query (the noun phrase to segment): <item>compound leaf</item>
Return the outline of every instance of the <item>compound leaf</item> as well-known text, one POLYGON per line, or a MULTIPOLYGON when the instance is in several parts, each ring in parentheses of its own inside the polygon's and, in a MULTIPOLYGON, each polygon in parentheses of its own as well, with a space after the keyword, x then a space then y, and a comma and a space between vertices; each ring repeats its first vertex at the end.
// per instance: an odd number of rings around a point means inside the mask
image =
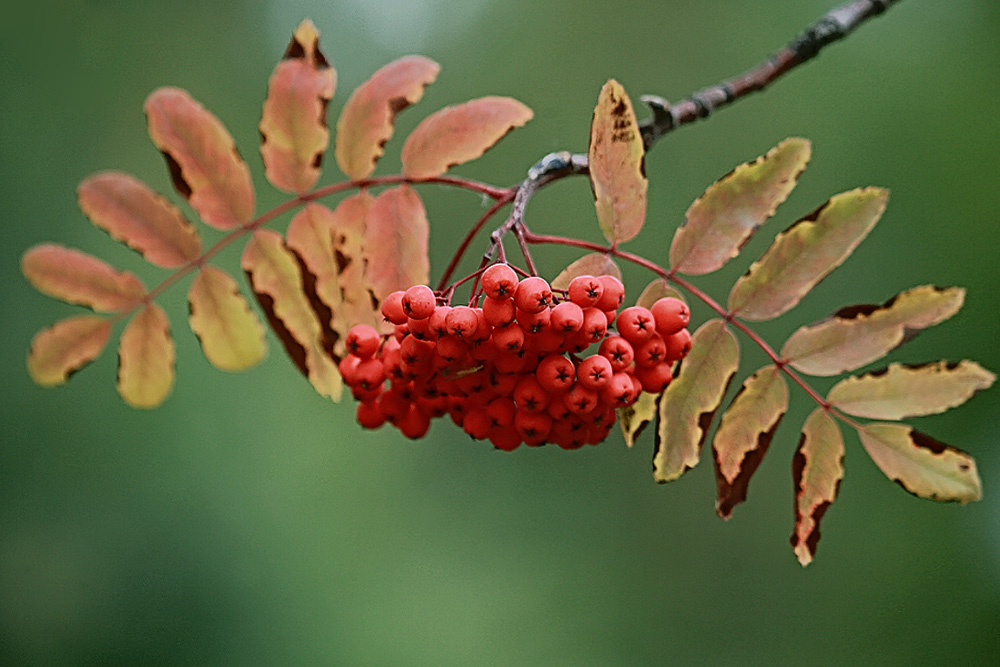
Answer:
POLYGON ((54 387, 65 383, 72 374, 98 357, 105 347, 109 339, 112 327, 110 320, 94 315, 79 315, 62 320, 38 332, 32 340, 27 360, 27 367, 30 375, 34 382, 43 387, 54 387))
POLYGON ((221 230, 230 230, 250 220, 254 211, 254 196, 249 169, 237 152, 232 137, 219 120, 181 89, 166 87, 154 91, 146 100, 145 107, 150 137, 166 159, 175 188, 183 195, 208 225, 221 230))
POLYGON ((951 317, 961 308, 965 292, 962 288, 924 285, 899 293, 881 305, 857 305, 843 308, 826 320, 800 328, 791 335, 782 348, 781 354, 796 370, 813 375, 827 376, 853 370, 882 357, 924 329, 951 317))
POLYGON ((280 234, 269 230, 257 230, 243 251, 242 266, 249 278, 259 302, 267 316, 272 328, 283 344, 290 358, 309 380, 319 394, 338 401, 342 391, 342 379, 329 350, 324 348, 324 330, 303 289, 303 277, 296 257, 285 245, 280 234))
POLYGON ((113 238, 127 245, 144 256, 147 261, 162 268, 177 268, 197 259, 201 252, 201 240, 195 228, 173 204, 128 173, 109 171, 96 174, 83 181, 78 188, 79 205, 89 219, 113 238))
POLYGON ((174 384, 176 352, 167 317, 162 309, 154 303, 150 303, 132 318, 123 331, 119 346, 118 391, 127 404, 136 408, 152 408, 158 406, 167 398, 174 384))
POLYGON ((626 445, 631 448, 644 429, 656 416, 658 409, 657 404, 662 394, 654 394, 642 391, 634 404, 617 410, 619 422, 626 445))
POLYGON ((963 403, 976 393, 990 387, 997 376, 971 361, 965 360, 955 363, 940 361, 916 366, 894 363, 884 369, 845 379, 836 384, 827 395, 828 402, 838 409, 849 414, 866 418, 898 420, 910 417, 939 413, 963 403))
POLYGON ((280 190, 302 194, 312 188, 319 178, 321 161, 329 142, 326 114, 327 106, 334 93, 336 82, 336 73, 319 48, 319 33, 313 23, 307 19, 300 24, 293 35, 282 60, 272 73, 259 127, 262 140, 261 152, 268 180, 280 190))
POLYGON ((836 422, 824 408, 816 408, 805 421, 799 444, 793 459, 792 470, 796 493, 795 498, 795 527, 790 540, 793 550, 802 566, 808 565, 815 555, 820 537, 820 522, 828 508, 836 498, 844 472, 843 464, 844 446, 842 435, 836 422))
POLYGON ((631 102, 624 89, 618 82, 612 79, 602 87, 592 120, 588 159, 590 177, 599 225, 607 240, 613 244, 630 240, 638 234, 645 220, 648 183, 644 170, 644 145, 631 102))
POLYGON ((736 505, 745 500, 750 479, 763 459, 776 429, 788 407, 788 389, 781 372, 776 366, 766 366, 747 379, 722 416, 713 440, 713 451, 718 494, 716 509, 721 518, 728 519, 736 505))
POLYGON ((421 99, 425 88, 436 79, 441 67, 436 62, 421 56, 406 56, 384 66, 354 91, 344 106, 336 126, 335 156, 342 171, 353 180, 362 180, 370 176, 374 170, 377 162, 384 152, 384 145, 393 135, 395 115, 421 99))
POLYGON ((381 301, 391 292, 404 289, 416 284, 426 284, 429 279, 429 225, 421 198, 410 186, 404 185, 384 190, 373 202, 368 212, 362 245, 365 264, 366 277, 376 298, 381 301))
POLYGON ((963 504, 981 499, 981 484, 974 459, 966 453, 938 441, 906 425, 894 423, 871 423, 864 426, 858 431, 864 447, 876 464, 887 476, 913 495, 939 501, 956 501, 963 504))
POLYGON ((654 479, 658 482, 672 481, 697 464, 702 446, 714 415, 738 367, 739 349, 737 340, 721 318, 705 322, 693 335, 691 350, 682 362, 678 373, 666 390, 659 404, 658 423, 654 461, 654 479))
POLYGON ((227 371, 240 371, 258 364, 266 355, 265 333, 263 326, 242 295, 235 280, 225 271, 210 265, 204 265, 192 282, 188 295, 190 327, 199 339, 206 358, 217 368, 227 371))
POLYGON ((82 305, 99 312, 114 312, 132 308, 146 296, 146 289, 138 278, 129 272, 119 272, 102 260, 80 251, 55 244, 40 244, 29 249, 22 257, 21 264, 22 272, 35 288, 47 295, 69 303, 82 305))
POLYGON ((552 288, 566 290, 573 279, 579 276, 586 275, 596 276, 607 275, 614 276, 620 280, 622 276, 621 270, 611 257, 604 253, 590 253, 577 259, 557 275, 551 283, 552 288))
POLYGON ((780 143, 766 154, 751 162, 742 164, 708 188, 687 210, 685 223, 676 231, 670 250, 670 262, 674 270, 686 274, 699 275, 715 271, 736 256, 755 230, 774 214, 775 210, 789 195, 810 158, 811 146, 807 139, 791 138, 780 143))
POLYGON ((433 178, 444 174, 450 167, 479 157, 510 131, 523 125, 532 118, 533 113, 527 106, 512 98, 491 96, 475 99, 458 105, 446 107, 425 118, 411 133, 404 144, 401 156, 404 176, 417 180, 433 178))
POLYGON ((779 234, 770 247, 734 285, 729 298, 729 311, 747 320, 767 320, 778 316, 795 306, 815 285, 846 259, 872 228, 884 210, 888 195, 887 191, 879 188, 861 188, 836 195, 823 205, 779 234))

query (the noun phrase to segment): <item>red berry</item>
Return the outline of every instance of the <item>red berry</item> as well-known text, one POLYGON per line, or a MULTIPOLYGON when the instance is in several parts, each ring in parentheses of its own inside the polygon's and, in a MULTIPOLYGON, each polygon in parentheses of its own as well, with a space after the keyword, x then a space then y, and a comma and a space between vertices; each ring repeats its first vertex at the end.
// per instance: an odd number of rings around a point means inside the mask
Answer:
POLYGON ((407 316, 413 319, 424 319, 430 317, 434 310, 436 305, 436 301, 434 293, 432 289, 425 285, 414 285, 406 290, 402 299, 402 307, 407 316))
POLYGON ((578 380, 580 384, 590 389, 598 390, 604 387, 610 382, 614 372, 610 361, 605 357, 599 354, 595 354, 588 357, 581 362, 577 369, 578 380))
POLYGON ((638 367, 635 370, 635 376, 640 382, 644 391, 651 393, 658 394, 665 390, 672 380, 673 376, 669 363, 662 363, 654 366, 638 367))
POLYGON ((603 339, 607 331, 607 321, 602 311, 596 308, 588 308, 584 310, 584 317, 583 324, 580 330, 580 335, 590 343, 596 343, 603 339))
POLYGON ((639 396, 630 374, 625 372, 615 372, 610 381, 601 391, 601 398, 604 403, 615 408, 625 407, 631 404, 639 396))
POLYGON ((404 291, 396 291, 389 294, 381 304, 381 313, 386 320, 396 325, 405 324, 407 320, 407 315, 402 306, 402 300, 404 295, 404 291))
POLYGON ((675 333, 686 327, 689 323, 690 317, 690 311, 686 303, 674 297, 665 297, 656 301, 651 308, 655 321, 657 331, 664 337, 675 333))
POLYGON ((385 380, 385 371, 382 361, 374 358, 369 358, 361 361, 358 365, 354 372, 354 384, 364 390, 373 390, 382 386, 385 380))
POLYGON ((655 366, 667 360, 667 348, 664 340, 659 334, 655 334, 635 348, 635 362, 637 367, 642 366, 650 367, 655 366))
POLYGON ((690 350, 691 346, 691 336, 687 329, 683 329, 671 335, 664 338, 666 345, 666 358, 671 361, 675 361, 684 358, 690 350))
POLYGON ((517 273, 507 264, 498 263, 486 268, 481 277, 481 284, 487 297, 499 300, 511 299, 518 284, 517 273))
POLYGON ((612 368, 616 371, 623 371, 631 365, 634 359, 634 350, 631 344, 621 336, 613 335, 607 337, 601 344, 598 353, 605 357, 611 362, 612 368))
POLYGON ((551 309, 546 308, 538 312, 530 312, 522 310, 517 310, 515 316, 519 326, 527 333, 538 334, 550 328, 551 313, 551 309))
POLYGON ((525 340, 525 334, 523 329, 519 326, 510 326, 499 329, 495 329, 492 334, 492 341, 498 350, 505 352, 517 352, 521 350, 525 340))
POLYGON ((604 287, 601 281, 596 277, 589 275, 581 275, 573 279, 569 284, 567 293, 570 300, 582 308, 592 307, 596 305, 603 295, 604 291, 604 287))
POLYGON ((583 309, 577 304, 571 301, 564 301, 551 309, 550 326, 556 331, 565 336, 576 332, 583 326, 583 309))
POLYGON ((563 399, 568 410, 577 415, 583 415, 588 413, 594 409, 598 402, 598 396, 597 392, 584 386, 580 382, 576 382, 564 395, 563 399))
POLYGON ((632 306, 621 311, 617 318, 617 327, 619 334, 634 345, 642 343, 655 333, 655 321, 651 312, 647 308, 640 306, 632 306))
POLYGON ((523 376, 516 385, 513 394, 513 398, 518 408, 523 411, 532 412, 541 412, 546 408, 551 398, 551 394, 544 389, 534 375, 529 374, 523 376))
POLYGON ((478 317, 474 308, 466 306, 458 306, 453 308, 448 314, 446 320, 447 334, 459 339, 473 339, 479 326, 478 317))
POLYGON ((576 370, 572 362, 567 358, 558 354, 549 354, 541 360, 536 369, 536 375, 541 386, 545 389, 553 393, 567 390, 572 386, 576 377, 576 370))
POLYGON ((363 428, 370 429, 377 429, 385 423, 386 418, 382 411, 378 401, 364 401, 358 403, 356 410, 356 420, 363 428))
POLYGON ((516 409, 514 401, 508 397, 501 396, 493 399, 486 405, 485 412, 490 419, 492 426, 508 426, 512 425, 516 409))
POLYGON ((446 318, 453 308, 447 305, 437 306, 428 319, 428 333, 432 334, 432 337, 439 339, 447 335, 447 329, 446 318))
POLYGON ((373 327, 363 324, 352 326, 348 332, 345 341, 345 345, 350 353, 362 358, 368 358, 374 355, 378 349, 381 338, 377 331, 373 327))
POLYGON ((397 425, 401 433, 406 437, 410 439, 418 439, 424 436, 429 429, 430 421, 430 416, 415 404, 411 404, 410 408, 397 425))
POLYGON ((514 429, 502 427, 491 427, 488 437, 491 443, 498 449, 505 451, 512 451, 518 447, 522 442, 520 434, 514 429))
POLYGON ((500 328, 505 327, 513 322, 515 318, 515 306, 511 299, 498 300, 491 297, 487 297, 483 300, 482 307, 482 311, 485 318, 492 326, 500 328))
POLYGON ((594 306, 603 311, 615 310, 620 307, 624 300, 625 288, 621 281, 617 277, 606 275, 597 277, 604 287, 603 295, 594 306))
POLYGON ((533 276, 521 281, 517 286, 514 293, 514 301, 517 308, 529 313, 538 313, 548 308, 552 300, 552 294, 548 283, 541 277, 533 276))
POLYGON ((552 426, 553 420, 546 412, 528 412, 523 409, 516 412, 514 420, 514 425, 521 437, 529 444, 536 443, 540 444, 548 434, 552 426))
POLYGON ((463 422, 463 430, 475 439, 485 439, 488 435, 492 425, 489 417, 484 410, 470 410, 465 416, 463 422))
POLYGON ((353 354, 349 354, 342 358, 338 365, 338 369, 345 383, 349 386, 355 385, 356 380, 356 370, 361 362, 361 358, 353 354))

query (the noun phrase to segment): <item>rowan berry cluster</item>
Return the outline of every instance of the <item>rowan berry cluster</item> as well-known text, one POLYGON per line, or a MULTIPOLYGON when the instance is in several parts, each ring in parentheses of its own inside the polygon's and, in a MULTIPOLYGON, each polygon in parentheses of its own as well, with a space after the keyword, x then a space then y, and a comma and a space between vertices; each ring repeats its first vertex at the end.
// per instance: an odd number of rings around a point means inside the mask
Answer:
POLYGON ((616 420, 616 409, 632 405, 642 391, 661 393, 671 381, 673 365, 690 350, 689 311, 684 301, 664 297, 648 308, 637 306, 621 309, 625 288, 616 277, 582 275, 572 280, 565 291, 553 291, 544 279, 532 276, 521 280, 509 265, 498 262, 481 273, 481 306, 446 306, 430 287, 420 284, 387 296, 382 305, 382 315, 394 325, 394 333, 384 336, 368 325, 353 326, 346 338, 347 353, 338 366, 358 403, 357 420, 364 428, 376 428, 389 421, 410 439, 424 436, 432 418, 447 415, 474 439, 488 440, 499 449, 510 451, 524 443, 534 447, 551 442, 569 450, 603 441, 616 420))

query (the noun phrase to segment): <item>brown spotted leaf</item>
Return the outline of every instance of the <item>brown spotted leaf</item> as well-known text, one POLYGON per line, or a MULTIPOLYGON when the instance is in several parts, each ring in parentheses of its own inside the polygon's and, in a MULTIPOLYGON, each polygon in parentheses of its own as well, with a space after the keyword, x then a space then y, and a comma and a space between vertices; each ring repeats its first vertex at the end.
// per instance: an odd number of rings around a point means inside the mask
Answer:
POLYGON ((417 180, 433 178, 444 174, 450 167, 479 157, 510 131, 523 125, 532 118, 533 113, 527 106, 512 98, 491 96, 476 99, 457 105, 444 108, 424 119, 405 140, 401 156, 404 176, 417 180))
POLYGON ((650 282, 643 291, 638 298, 635 305, 647 308, 651 308, 656 301, 662 298, 675 298, 686 302, 682 295, 661 278, 657 278, 650 282))
POLYGON ((551 284, 552 288, 566 290, 573 279, 582 275, 589 275, 594 276, 609 275, 621 279, 622 275, 621 270, 611 257, 604 253, 592 253, 583 256, 573 262, 556 276, 551 284))
POLYGON ((227 272, 206 264, 198 273, 191 285, 188 295, 190 327, 199 339, 206 358, 217 368, 227 371, 241 371, 256 365, 266 356, 265 334, 263 326, 242 295, 236 282, 227 272))
POLYGON ((309 380, 319 394, 339 401, 342 390, 342 380, 335 363, 328 350, 324 348, 324 330, 310 302, 303 290, 303 277, 296 256, 286 247, 280 234, 269 230, 257 230, 243 251, 242 266, 249 278, 259 302, 276 334, 282 342, 291 359, 309 380))
POLYGON ((142 254, 149 262, 162 268, 177 268, 194 260, 201 254, 201 239, 193 226, 178 209, 165 198, 128 173, 108 171, 96 174, 83 181, 78 188, 79 205, 87 217, 97 226, 114 238, 142 254))
POLYGON ((366 273, 363 246, 366 226, 369 213, 375 200, 369 193, 362 191, 341 201, 333 211, 332 226, 334 230, 334 251, 336 256, 341 299, 340 310, 334 313, 334 327, 342 336, 346 334, 344 327, 349 328, 356 324, 367 324, 388 334, 393 326, 382 317, 366 273))
POLYGON ((793 478, 796 492, 795 503, 795 527, 790 541, 794 552, 802 566, 808 565, 815 555, 820 537, 820 522, 837 495, 844 472, 843 464, 844 446, 842 435, 836 422, 824 408, 816 408, 805 421, 799 445, 793 459, 793 478))
POLYGON ((882 357, 924 329, 951 317, 959 310, 963 302, 965 292, 962 288, 924 285, 900 293, 881 305, 859 305, 843 308, 826 320, 800 328, 791 335, 782 348, 781 354, 796 370, 813 375, 826 376, 853 370, 882 357))
POLYGON ((752 264, 748 272, 737 280, 729 296, 729 310, 743 319, 756 321, 774 318, 792 308, 821 280, 844 261, 875 225, 884 210, 888 195, 887 191, 879 188, 862 188, 836 195, 815 211, 780 233, 762 257, 752 264))
POLYGON ((378 160, 384 152, 384 146, 393 134, 395 117, 401 111, 420 100, 426 86, 435 80, 440 68, 436 62, 421 56, 406 56, 384 66, 354 91, 346 103, 337 122, 335 156, 342 171, 353 180, 363 180, 371 175, 378 160))
POLYGON ((643 391, 632 405, 617 409, 618 419, 626 445, 631 448, 644 429, 656 416, 658 409, 657 405, 661 394, 654 394, 643 391))
POLYGON ((167 317, 160 307, 151 303, 134 315, 123 331, 119 346, 118 391, 126 403, 136 408, 152 408, 158 406, 168 397, 174 384, 176 352, 167 317))
POLYGON ((658 482, 673 481, 698 463, 701 450, 713 417, 725 394, 727 388, 738 368, 739 350, 737 339, 720 318, 705 323, 694 333, 690 352, 681 363, 679 372, 668 387, 659 404, 656 450, 654 458, 654 479, 658 482))
POLYGON ((676 231, 670 250, 670 262, 673 269, 681 273, 699 275, 715 271, 736 256, 755 230, 774 214, 775 210, 789 195, 810 158, 811 148, 808 140, 790 137, 756 160, 739 166, 714 184, 687 210, 685 223, 676 231))
POLYGON ((28 249, 22 257, 21 266, 23 274, 36 289, 47 295, 69 303, 82 305, 99 312, 113 312, 134 308, 146 295, 145 288, 137 277, 128 272, 119 272, 102 260, 77 250, 54 244, 41 244, 28 249))
POLYGON ((845 413, 866 418, 896 420, 942 412, 965 402, 976 393, 991 386, 997 376, 971 361, 965 360, 955 363, 941 361, 915 366, 894 363, 884 369, 845 379, 836 384, 827 394, 827 401, 845 413))
POLYGON ((34 382, 43 387, 54 387, 65 383, 73 373, 97 358, 103 350, 108 342, 112 326, 109 319, 93 315, 79 315, 62 320, 38 332, 32 341, 27 360, 27 367, 30 375, 34 382))
POLYGON ((250 220, 254 212, 254 196, 249 169, 237 152, 232 137, 219 120, 181 89, 168 87, 156 90, 146 99, 145 108, 151 139, 166 159, 175 186, 208 225, 221 230, 230 230, 250 220))
POLYGON ((381 301, 391 292, 404 289, 416 284, 426 284, 429 279, 429 228, 426 213, 421 198, 410 186, 404 185, 384 190, 374 201, 369 209, 363 237, 362 247, 365 264, 365 276, 376 298, 381 301))
POLYGON ((271 77, 259 127, 262 141, 261 152, 268 180, 280 190, 301 194, 312 188, 319 178, 321 161, 329 143, 329 132, 326 121, 326 109, 336 86, 336 73, 319 48, 319 33, 313 23, 307 19, 300 24, 293 34, 282 61, 277 65, 271 77))
POLYGON ((980 500, 982 495, 981 484, 974 459, 966 453, 938 441, 906 425, 895 423, 870 423, 858 430, 862 444, 873 460, 886 475, 910 493, 921 497, 939 501, 956 501, 962 503, 980 500))
POLYGON ((618 82, 612 79, 602 87, 592 120, 588 157, 589 174, 595 199, 595 206, 600 227, 607 240, 613 244, 630 240, 638 234, 645 220, 648 183, 644 170, 644 145, 631 102, 624 89, 618 82))
POLYGON ((722 416, 713 440, 713 451, 718 495, 716 509, 721 518, 728 519, 736 505, 745 501, 750 479, 760 464, 770 444, 773 435, 788 407, 788 389, 781 372, 776 366, 768 366, 759 370, 745 381, 742 387, 722 416))

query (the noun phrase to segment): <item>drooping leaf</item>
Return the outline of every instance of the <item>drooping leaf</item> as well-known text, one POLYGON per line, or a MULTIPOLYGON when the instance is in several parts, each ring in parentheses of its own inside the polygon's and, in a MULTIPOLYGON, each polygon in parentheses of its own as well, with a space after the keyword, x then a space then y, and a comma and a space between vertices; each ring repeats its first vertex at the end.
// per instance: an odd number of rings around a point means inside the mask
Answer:
POLYGON ((793 460, 793 478, 796 492, 795 505, 795 526, 790 542, 799 561, 803 566, 808 565, 815 555, 820 537, 820 522, 828 508, 836 498, 844 472, 843 464, 844 450, 843 438, 836 422, 824 408, 817 408, 810 414, 804 425, 801 438, 793 460))
POLYGON ((221 230, 232 229, 250 220, 254 212, 254 195, 249 169, 237 152, 232 137, 219 120, 181 89, 168 87, 156 90, 146 99, 145 108, 151 139, 166 159, 175 188, 184 196, 207 224, 221 230))
POLYGON ((343 199, 333 211, 334 249, 337 260, 339 285, 342 300, 339 311, 334 313, 334 326, 343 337, 347 332, 342 327, 350 327, 356 324, 367 324, 386 333, 391 330, 391 325, 382 318, 375 295, 366 274, 363 247, 366 224, 375 199, 364 191, 343 199))
POLYGON ((523 125, 532 118, 533 113, 527 106, 512 98, 491 96, 475 99, 458 105, 446 107, 425 118, 413 131, 405 141, 401 156, 404 176, 417 180, 433 178, 444 174, 450 167, 479 157, 510 131, 523 125))
POLYGON ((716 508, 720 518, 728 519, 736 505, 745 500, 750 479, 763 459, 776 429, 788 406, 788 389, 779 369, 772 365, 763 368, 747 379, 722 416, 713 440, 713 449, 718 496, 716 508))
POLYGON ((753 263, 748 272, 736 281, 729 298, 729 310, 745 320, 767 320, 778 316, 795 306, 815 285, 846 259, 872 228, 884 210, 888 195, 887 191, 879 188, 861 188, 836 195, 822 206, 781 233, 760 259, 753 263))
POLYGON ((876 464, 891 480, 895 481, 908 492, 921 497, 939 501, 955 501, 963 503, 982 499, 981 484, 974 459, 966 453, 938 441, 904 424, 892 423, 870 423, 858 430, 862 444, 876 464))
POLYGON ((110 320, 94 315, 79 315, 62 320, 38 332, 32 341, 27 360, 27 367, 30 375, 34 382, 43 387, 54 387, 65 383, 73 373, 97 358, 105 347, 109 339, 112 326, 110 320))
POLYGON ((207 359, 217 368, 227 371, 240 371, 258 364, 266 356, 266 346, 263 326, 242 295, 236 282, 227 272, 210 265, 204 265, 192 282, 188 295, 190 327, 198 338, 207 359))
POLYGON ((21 266, 23 274, 35 288, 47 295, 69 303, 83 305, 99 312, 114 312, 134 307, 146 296, 146 289, 138 278, 129 272, 119 272, 102 260, 77 250, 54 244, 40 244, 27 250, 22 257, 21 266))
POLYGON ((669 297, 678 299, 682 301, 686 301, 680 293, 672 287, 664 279, 658 278, 649 283, 636 301, 636 305, 649 308, 659 299, 669 297))
POLYGON ((391 292, 407 288, 416 284, 426 284, 429 279, 429 260, 428 256, 429 228, 425 209, 419 195, 406 184, 383 191, 374 201, 369 210, 363 237, 363 253, 367 280, 376 298, 381 301, 391 292))
POLYGON ((395 117, 401 111, 420 100, 426 87, 436 79, 440 67, 436 62, 421 56, 406 56, 384 66, 354 91, 346 103, 338 120, 335 147, 335 156, 342 171, 352 180, 362 180, 371 175, 378 159, 382 156, 385 144, 393 134, 395 117))
POLYGON ((782 347, 781 354, 796 370, 813 375, 826 376, 853 370, 882 357, 924 329, 951 317, 962 307, 965 291, 956 287, 941 288, 925 284, 900 293, 881 305, 859 305, 843 308, 826 320, 797 329, 782 347))
POLYGON ((898 420, 910 417, 939 413, 963 403, 977 393, 992 385, 997 376, 971 361, 965 360, 955 363, 940 361, 916 366, 894 363, 884 369, 845 379, 836 384, 827 395, 828 402, 838 409, 849 414, 866 418, 898 420))
POLYGON ((699 275, 715 271, 736 256, 755 230, 774 214, 775 210, 789 195, 810 158, 811 146, 807 139, 791 138, 780 143, 765 155, 739 166, 711 186, 687 210, 685 223, 676 231, 670 250, 670 262, 673 269, 681 273, 699 275))
POLYGON ((588 156, 589 171, 599 225, 607 240, 613 244, 630 240, 638 234, 645 220, 648 183, 644 169, 644 145, 631 102, 624 89, 618 82, 612 79, 603 86, 593 115, 588 156))
POLYGON ((139 252, 151 263, 162 268, 177 268, 194 260, 201 254, 201 240, 195 228, 174 205, 139 180, 127 173, 109 171, 93 175, 81 183, 78 189, 79 206, 93 223, 114 238, 139 252))
POLYGON ((739 349, 737 340, 720 318, 705 323, 693 334, 691 351, 681 364, 679 372, 668 387, 659 404, 656 452, 654 458, 654 479, 658 482, 672 481, 697 464, 701 450, 713 417, 738 367, 739 349))
POLYGON ((658 409, 657 405, 661 394, 654 394, 643 391, 632 405, 617 410, 619 422, 626 445, 631 448, 644 429, 656 416, 658 409))
POLYGON ((303 291, 302 274, 295 255, 285 247, 281 235, 270 230, 257 230, 243 251, 242 265, 248 276, 260 304, 291 359, 321 395, 339 400, 342 390, 342 380, 335 363, 324 345, 323 329, 316 314, 303 291))
POLYGON ((552 288, 564 290, 568 288, 570 282, 575 278, 582 275, 589 275, 593 276, 610 275, 621 280, 622 276, 621 270, 611 257, 604 253, 591 253, 578 258, 562 271, 557 276, 551 283, 552 288))
POLYGON ((136 408, 152 408, 161 404, 169 395, 174 383, 176 353, 167 317, 161 308, 154 303, 150 303, 133 317, 126 326, 121 337, 119 348, 118 391, 126 403, 136 408))
POLYGON ((312 188, 319 178, 321 161, 329 143, 329 133, 326 120, 327 105, 333 96, 336 83, 336 73, 319 48, 319 32, 309 19, 302 22, 294 32, 283 59, 276 67, 271 77, 260 123, 261 152, 268 180, 280 190, 302 194, 312 188))

